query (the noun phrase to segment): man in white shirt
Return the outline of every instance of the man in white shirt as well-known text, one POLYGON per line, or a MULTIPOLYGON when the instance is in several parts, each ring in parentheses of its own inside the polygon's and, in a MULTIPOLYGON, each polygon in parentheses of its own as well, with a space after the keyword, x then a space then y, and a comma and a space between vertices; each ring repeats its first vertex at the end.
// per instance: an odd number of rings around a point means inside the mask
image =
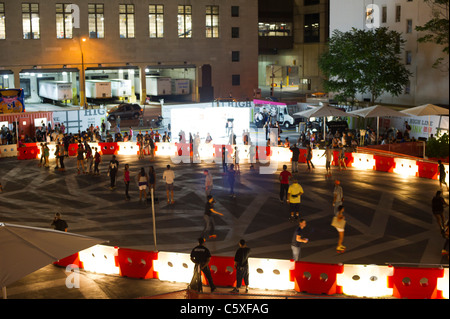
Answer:
POLYGON ((170 165, 167 165, 167 169, 164 171, 163 176, 163 181, 164 179, 166 183, 167 199, 168 204, 172 203, 173 205, 174 203, 174 195, 173 191, 174 187, 173 185, 175 176, 174 171, 170 169, 170 165), (171 195, 171 201, 170 198, 170 193, 171 195))

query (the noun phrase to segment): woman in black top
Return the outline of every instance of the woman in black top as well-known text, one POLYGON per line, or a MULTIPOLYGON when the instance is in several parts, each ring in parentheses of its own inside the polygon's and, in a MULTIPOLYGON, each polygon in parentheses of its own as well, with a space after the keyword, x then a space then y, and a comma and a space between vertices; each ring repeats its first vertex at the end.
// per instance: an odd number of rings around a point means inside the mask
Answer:
POLYGON ((432 202, 432 211, 441 229, 445 228, 444 227, 445 222, 444 211, 444 207, 448 206, 448 205, 442 196, 442 192, 439 190, 438 192, 437 190, 435 197, 433 197, 432 202))

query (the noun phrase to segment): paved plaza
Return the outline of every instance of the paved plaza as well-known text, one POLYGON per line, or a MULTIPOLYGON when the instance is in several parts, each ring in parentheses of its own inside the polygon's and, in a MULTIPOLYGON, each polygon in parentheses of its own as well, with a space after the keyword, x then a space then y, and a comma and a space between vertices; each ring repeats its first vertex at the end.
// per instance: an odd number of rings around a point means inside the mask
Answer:
MULTIPOLYGON (((230 197, 227 179, 222 175, 222 164, 173 164, 168 157, 158 157, 152 162, 147 158, 139 160, 137 156, 118 156, 120 164, 116 190, 109 190, 109 178, 106 174, 107 166, 111 156, 104 156, 100 168, 101 176, 77 175, 76 158, 72 157, 65 160, 66 172, 38 167, 39 160, 20 161, 15 158, 4 158, 0 160, 0 181, 4 187, 0 197, 0 222, 38 227, 49 228, 55 212, 60 212, 68 223, 70 232, 109 240, 107 245, 151 251, 155 251, 151 205, 139 201, 139 191, 135 178, 141 167, 155 166, 157 176, 156 195, 160 201, 155 205, 157 249, 161 251, 189 253, 194 246, 204 227, 203 217, 205 202, 203 169, 208 168, 214 177, 213 195, 216 201, 215 209, 225 215, 215 217, 217 238, 205 242, 214 256, 233 256, 239 240, 244 237, 252 251, 251 257, 282 259, 292 259, 290 244, 296 224, 290 222, 288 205, 280 203, 278 176, 284 163, 278 163, 278 171, 273 174, 259 174, 259 163, 252 172, 248 163, 241 164, 241 171, 236 180, 236 198, 230 197), (175 204, 167 204, 165 186, 161 176, 168 163, 175 172, 175 204), (131 201, 124 200, 123 166, 126 162, 130 165, 132 181, 130 188, 131 201)), ((441 264, 448 265, 448 258, 440 256, 444 241, 431 211, 431 200, 439 186, 438 181, 414 177, 404 177, 397 174, 353 169, 341 171, 334 167, 332 178, 325 178, 325 168, 320 166, 310 173, 306 171, 306 164, 299 164, 299 182, 305 191, 301 199, 300 216, 306 219, 309 241, 302 249, 302 261, 327 263, 362 264, 404 264, 408 266, 436 267, 441 264), (333 214, 332 199, 335 178, 340 179, 344 192, 345 213, 347 220, 344 243, 348 250, 343 254, 336 253, 338 234, 330 225, 333 214)), ((444 197, 448 202, 448 192, 444 191, 444 197)), ((448 218, 448 206, 445 213, 448 218)))

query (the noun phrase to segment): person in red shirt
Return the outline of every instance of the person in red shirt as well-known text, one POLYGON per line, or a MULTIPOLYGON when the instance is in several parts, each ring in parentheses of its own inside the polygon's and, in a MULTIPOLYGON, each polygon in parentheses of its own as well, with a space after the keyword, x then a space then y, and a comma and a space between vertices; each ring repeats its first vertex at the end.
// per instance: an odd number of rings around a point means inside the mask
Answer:
POLYGON ((280 184, 280 201, 282 204, 286 198, 287 200, 287 195, 289 187, 289 178, 293 176, 292 175, 288 170, 287 172, 287 165, 283 165, 283 171, 281 172, 279 176, 280 184))

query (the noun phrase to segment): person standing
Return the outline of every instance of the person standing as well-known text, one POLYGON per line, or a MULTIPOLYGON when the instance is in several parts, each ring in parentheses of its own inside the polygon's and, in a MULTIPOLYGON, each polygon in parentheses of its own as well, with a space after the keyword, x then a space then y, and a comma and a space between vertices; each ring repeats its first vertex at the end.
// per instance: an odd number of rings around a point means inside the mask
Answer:
POLYGON ((209 233, 209 238, 216 238, 215 229, 214 216, 211 214, 216 214, 222 216, 223 216, 223 214, 218 212, 214 209, 214 205, 215 201, 212 195, 208 195, 207 200, 205 207, 205 211, 204 215, 205 225, 202 233, 202 237, 206 240, 206 239, 209 233))
POLYGON ((292 239, 291 246, 294 261, 299 261, 301 257, 301 249, 302 245, 309 242, 309 239, 305 237, 306 233, 305 230, 306 224, 306 220, 301 218, 298 222, 298 226, 294 232, 292 239))
POLYGON ((167 203, 170 204, 170 203, 174 204, 174 183, 175 175, 173 169, 172 171, 170 165, 167 165, 167 169, 164 171, 163 176, 163 180, 165 180, 166 184, 167 199, 167 203))
POLYGON ((340 182, 339 180, 335 180, 335 187, 333 193, 333 202, 334 212, 334 216, 336 216, 338 212, 338 207, 342 205, 343 203, 344 198, 343 195, 343 190, 340 184, 340 182))
POLYGON ((213 187, 213 178, 211 174, 208 169, 204 169, 205 181, 205 193, 207 197, 210 195, 213 187))
POLYGON ((109 164, 108 172, 110 177, 110 188, 111 190, 115 189, 116 175, 118 171, 119 162, 116 160, 116 156, 114 154, 109 164))
POLYGON ((346 167, 345 158, 346 160, 345 151, 345 150, 342 144, 340 142, 339 145, 339 170, 341 170, 341 163, 344 167, 344 170, 348 169, 346 167))
POLYGON ((345 228, 345 224, 346 224, 345 220, 345 216, 343 215, 344 211, 345 210, 343 205, 339 205, 337 214, 333 219, 333 221, 332 226, 335 227, 339 234, 337 247, 336 250, 338 251, 342 251, 346 248, 343 244, 345 228))
POLYGON ((94 150, 95 150, 94 159, 94 175, 100 175, 99 170, 99 165, 101 161, 101 156, 99 152, 97 147, 95 147, 94 150))
POLYGON ((155 190, 156 178, 156 174, 155 170, 153 166, 150 166, 149 169, 149 175, 148 173, 149 181, 149 196, 152 189, 153 189, 153 193, 155 196, 155 190))
POLYGON ((211 274, 209 267, 209 263, 211 258, 210 250, 204 246, 204 242, 205 242, 204 238, 199 238, 198 243, 199 245, 195 247, 191 252, 190 257, 191 261, 195 263, 194 276, 195 278, 197 274, 199 283, 199 292, 201 289, 201 276, 198 276, 201 271, 204 274, 209 284, 212 294, 216 289, 211 274))
POLYGON ((333 155, 333 152, 329 145, 327 145, 325 150, 322 156, 321 157, 325 156, 326 162, 326 177, 331 177, 331 163, 333 155))
POLYGON ((130 200, 129 191, 130 178, 129 171, 129 164, 125 164, 124 172, 124 176, 125 190, 126 201, 128 201, 130 200))
POLYGON ((234 192, 234 187, 236 172, 234 169, 234 165, 232 163, 229 168, 227 173, 228 177, 228 181, 230 188, 230 196, 234 198, 236 197, 235 193, 234 192))
POLYGON ((287 201, 289 202, 290 206, 290 219, 294 221, 294 218, 299 218, 299 208, 301 200, 301 196, 304 192, 302 187, 301 186, 298 182, 297 178, 293 178, 292 181, 293 181, 292 185, 289 186, 288 190, 288 194, 287 201))
POLYGON ((65 159, 63 144, 59 142, 58 143, 58 147, 57 149, 59 161, 60 168, 59 166, 59 171, 65 171, 64 159, 65 159))
POLYGON ((315 170, 314 164, 312 162, 312 158, 313 154, 312 153, 312 149, 310 145, 308 143, 307 148, 307 152, 306 157, 307 167, 308 165, 307 171, 311 172, 311 166, 313 170, 314 168, 315 170))
POLYGON ((449 190, 449 186, 447 184, 445 180, 446 178, 445 166, 442 164, 441 160, 438 160, 439 179, 440 186, 441 190, 442 190, 442 185, 445 185, 447 187, 447 191, 449 190))
POLYGON ((444 229, 445 222, 444 211, 444 207, 448 206, 447 202, 445 200, 442 196, 442 191, 438 190, 432 200, 432 212, 435 218, 436 219, 441 230, 444 229))
POLYGON ((234 264, 236 271, 236 287, 230 292, 235 293, 239 293, 239 289, 242 284, 243 279, 246 286, 246 292, 248 292, 249 280, 249 267, 248 260, 250 252, 250 248, 247 247, 244 239, 239 240, 239 247, 235 253, 234 264))
POLYGON ((287 165, 283 165, 283 169, 279 176, 280 184, 280 202, 283 203, 285 199, 287 200, 289 185, 289 178, 293 176, 292 175, 288 170, 287 172, 287 165))
POLYGON ((85 150, 84 149, 82 144, 80 143, 78 144, 77 155, 77 166, 78 176, 81 172, 80 169, 80 165, 83 171, 83 174, 85 174, 84 157, 85 150))
POLYGON ((58 212, 57 212, 54 217, 54 219, 52 223, 51 224, 54 228, 54 230, 62 231, 67 233, 68 225, 66 221, 61 219, 61 214, 58 212))
POLYGON ((299 147, 298 149, 296 142, 290 149, 292 152, 291 165, 292 163, 292 173, 297 173, 298 171, 298 164, 300 152, 299 147))
POLYGON ((139 201, 142 202, 142 196, 146 201, 147 193, 148 180, 148 176, 146 173, 144 168, 142 167, 140 172, 138 175, 139 194, 139 201))
POLYGON ((49 166, 49 151, 50 151, 48 147, 47 143, 44 143, 44 165, 47 169, 49 166))

